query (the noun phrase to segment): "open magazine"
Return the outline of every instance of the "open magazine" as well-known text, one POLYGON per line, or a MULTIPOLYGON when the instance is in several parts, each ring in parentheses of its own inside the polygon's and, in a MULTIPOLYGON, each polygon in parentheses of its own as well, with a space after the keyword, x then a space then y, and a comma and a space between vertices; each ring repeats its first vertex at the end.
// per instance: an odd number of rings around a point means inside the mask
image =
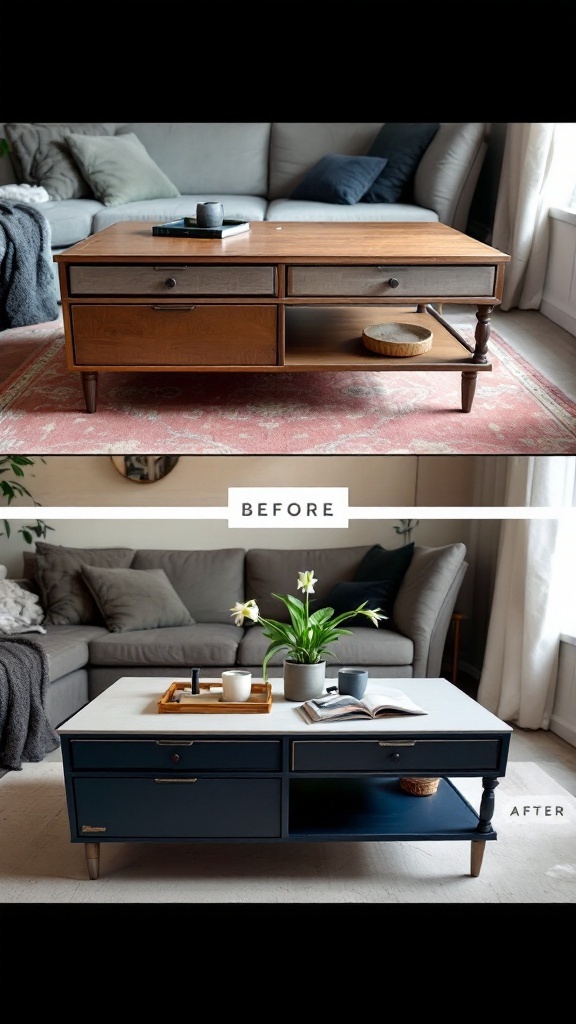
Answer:
POLYGON ((324 696, 306 701, 298 709, 307 722, 318 722, 344 719, 365 718, 375 719, 390 716, 428 714, 425 710, 418 705, 402 691, 397 689, 388 689, 376 694, 365 694, 361 700, 351 696, 337 694, 324 696))

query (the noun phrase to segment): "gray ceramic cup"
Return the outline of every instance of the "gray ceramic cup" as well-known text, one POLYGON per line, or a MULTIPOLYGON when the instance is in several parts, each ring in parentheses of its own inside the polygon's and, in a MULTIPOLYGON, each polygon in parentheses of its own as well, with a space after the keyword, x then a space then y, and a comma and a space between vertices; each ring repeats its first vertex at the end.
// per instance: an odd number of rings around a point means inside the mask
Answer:
POLYGON ((210 202, 198 203, 196 209, 197 226, 207 228, 218 227, 222 226, 224 213, 223 208, 223 204, 219 202, 209 201, 210 202))
POLYGON ((363 669, 352 667, 344 667, 339 670, 338 675, 338 692, 342 695, 348 695, 360 699, 363 697, 367 686, 368 678, 368 671, 363 669))

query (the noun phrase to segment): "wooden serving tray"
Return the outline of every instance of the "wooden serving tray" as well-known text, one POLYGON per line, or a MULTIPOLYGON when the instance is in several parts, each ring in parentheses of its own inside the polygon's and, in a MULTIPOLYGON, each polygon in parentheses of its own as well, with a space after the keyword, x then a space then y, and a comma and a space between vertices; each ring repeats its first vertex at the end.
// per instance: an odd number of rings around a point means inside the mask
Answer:
POLYGON ((220 681, 206 682, 200 682, 200 693, 195 699, 194 703, 180 704, 171 700, 173 693, 180 689, 190 689, 190 682, 173 682, 158 702, 158 713, 194 714, 199 713, 219 714, 224 713, 265 713, 270 712, 272 705, 272 688, 270 683, 258 682, 252 682, 251 694, 248 700, 244 702, 222 702, 221 697, 221 685, 220 681))

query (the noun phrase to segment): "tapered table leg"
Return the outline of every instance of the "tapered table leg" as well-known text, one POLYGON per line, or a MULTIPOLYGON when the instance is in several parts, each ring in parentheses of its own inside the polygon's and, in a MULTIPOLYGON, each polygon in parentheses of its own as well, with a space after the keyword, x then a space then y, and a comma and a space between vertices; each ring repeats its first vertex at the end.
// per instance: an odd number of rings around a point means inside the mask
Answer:
POLYGON ((94 371, 83 371, 81 374, 85 400, 86 410, 91 413, 95 412, 97 407, 98 372, 94 371))
POLYGON ((87 866, 90 879, 97 879, 99 875, 100 849, 100 844, 98 843, 89 842, 85 844, 85 853, 87 866))
POLYGON ((464 371, 462 374, 461 395, 462 411, 466 413, 471 411, 472 406, 475 393, 478 374, 477 371, 464 371))
POLYGON ((486 845, 486 841, 471 841, 471 864, 470 873, 472 877, 479 877, 486 845))

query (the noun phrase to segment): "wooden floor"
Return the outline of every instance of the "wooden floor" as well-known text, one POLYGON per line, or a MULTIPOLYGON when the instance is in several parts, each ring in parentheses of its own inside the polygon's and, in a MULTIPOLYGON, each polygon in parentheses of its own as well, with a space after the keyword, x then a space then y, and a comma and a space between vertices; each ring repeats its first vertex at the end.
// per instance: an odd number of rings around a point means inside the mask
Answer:
MULTIPOLYGON (((535 730, 521 729, 511 723, 514 729, 511 739, 509 761, 532 761, 545 771, 570 793, 576 796, 576 747, 549 730, 535 730)), ((459 689, 476 699, 479 682, 460 670, 456 683, 459 689)), ((444 666, 443 671, 447 679, 451 676, 450 666, 444 666)))
MULTIPOLYGON (((491 326, 514 350, 537 370, 573 400, 576 401, 576 337, 571 334, 535 310, 515 310, 504 312, 495 309, 491 317, 491 326)), ((466 310, 465 306, 444 306, 443 314, 448 321, 457 320, 466 310)))

